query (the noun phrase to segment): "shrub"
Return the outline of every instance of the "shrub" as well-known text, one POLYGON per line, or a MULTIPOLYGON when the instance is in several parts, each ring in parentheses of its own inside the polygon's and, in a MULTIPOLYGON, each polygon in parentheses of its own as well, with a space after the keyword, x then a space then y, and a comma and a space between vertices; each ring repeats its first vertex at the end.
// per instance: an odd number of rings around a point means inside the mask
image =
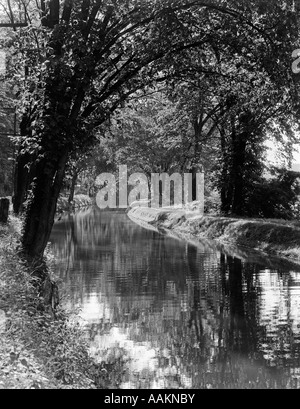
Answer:
POLYGON ((282 219, 286 219, 290 220, 299 217, 298 208, 299 204, 300 186, 299 181, 300 173, 287 170, 274 168, 272 172, 272 179, 263 179, 252 186, 252 190, 247 197, 246 204, 246 215, 252 217, 258 217, 282 219))

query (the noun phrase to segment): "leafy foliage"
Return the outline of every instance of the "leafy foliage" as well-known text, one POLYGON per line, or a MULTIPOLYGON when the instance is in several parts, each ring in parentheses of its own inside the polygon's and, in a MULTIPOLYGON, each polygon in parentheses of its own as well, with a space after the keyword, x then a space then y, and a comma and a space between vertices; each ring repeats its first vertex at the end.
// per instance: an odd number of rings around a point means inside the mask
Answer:
POLYGON ((167 98, 167 96, 161 92, 157 91, 153 95, 142 97, 137 97, 131 100, 123 109, 119 110, 112 118, 109 125, 104 130, 102 138, 102 143, 115 165, 126 164, 130 172, 143 172, 150 177, 150 173, 170 172, 181 171, 184 167, 185 158, 188 154, 190 143, 190 125, 185 112, 181 110, 179 104, 167 98))
MULTIPOLYGON (((206 163, 210 166, 215 157, 221 161, 212 174, 220 191, 223 211, 242 215, 245 209, 246 180, 251 184, 262 172, 263 156, 257 157, 260 147, 271 132, 275 138, 284 141, 283 135, 289 138, 289 151, 296 138, 295 116, 299 107, 299 88, 292 75, 290 56, 298 39, 298 24, 295 9, 283 0, 273 0, 271 14, 260 0, 230 2, 225 0, 202 1, 198 0, 145 0, 120 0, 104 2, 98 0, 52 1, 38 11, 30 1, 27 8, 30 25, 16 34, 15 54, 20 56, 16 71, 22 90, 21 106, 23 115, 17 167, 28 171, 18 171, 17 211, 26 194, 26 189, 31 188, 22 243, 27 252, 34 256, 42 254, 50 234, 54 218, 56 204, 68 164, 93 147, 103 124, 110 119, 114 112, 125 106, 132 119, 126 123, 127 132, 137 133, 140 119, 125 105, 129 98, 146 89, 163 84, 168 87, 169 111, 162 107, 163 101, 154 106, 143 107, 139 114, 149 121, 147 125, 153 127, 149 114, 155 116, 158 123, 154 127, 159 150, 169 157, 183 145, 184 157, 191 144, 184 166, 194 172, 206 163), (158 105, 168 116, 181 112, 171 124, 159 118, 158 105), (20 75, 21 64, 25 64, 25 76, 20 75), (159 136, 159 126, 165 129, 159 136)), ((149 162, 153 161, 148 136, 142 133, 139 137, 140 151, 143 151, 149 173, 149 162)), ((124 149, 131 157, 136 157, 130 142, 124 149)), ((173 160, 180 166, 182 158, 176 159, 177 152, 173 160)), ((160 154, 162 163, 166 163, 164 156, 160 154)))
POLYGON ((257 216, 267 218, 290 219, 299 218, 299 206, 300 184, 300 173, 286 170, 287 169, 278 169, 274 168, 272 172, 273 176, 269 180, 263 179, 252 187, 252 192, 249 194, 246 207, 246 214, 252 217, 257 216))

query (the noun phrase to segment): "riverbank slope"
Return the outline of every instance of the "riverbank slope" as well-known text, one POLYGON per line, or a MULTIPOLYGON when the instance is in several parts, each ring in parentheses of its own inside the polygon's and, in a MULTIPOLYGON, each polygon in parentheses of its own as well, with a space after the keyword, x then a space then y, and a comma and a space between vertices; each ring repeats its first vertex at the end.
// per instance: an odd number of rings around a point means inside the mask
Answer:
POLYGON ((213 240, 221 244, 227 244, 247 248, 292 261, 300 264, 300 222, 294 221, 259 219, 245 219, 230 217, 221 217, 205 215, 201 216, 195 211, 190 211, 171 209, 161 209, 135 208, 128 211, 129 216, 140 220, 160 230, 172 231, 184 237, 190 236, 199 239, 213 240))

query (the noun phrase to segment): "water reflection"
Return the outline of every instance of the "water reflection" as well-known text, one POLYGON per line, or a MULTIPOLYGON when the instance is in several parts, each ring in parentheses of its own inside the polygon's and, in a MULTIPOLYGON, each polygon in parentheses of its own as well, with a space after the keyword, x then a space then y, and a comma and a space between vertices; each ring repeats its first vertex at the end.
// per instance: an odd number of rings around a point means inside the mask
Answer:
POLYGON ((119 385, 123 388, 298 388, 300 372, 299 350, 300 340, 300 272, 269 269, 267 265, 249 263, 224 253, 214 246, 203 243, 196 246, 142 228, 130 221, 124 213, 112 212, 103 212, 93 209, 73 215, 69 215, 55 225, 52 237, 53 249, 58 262, 58 267, 68 299, 65 304, 73 309, 79 305, 82 309, 81 314, 88 324, 90 337, 91 352, 95 359, 109 361, 119 357, 126 360, 127 366, 119 385))

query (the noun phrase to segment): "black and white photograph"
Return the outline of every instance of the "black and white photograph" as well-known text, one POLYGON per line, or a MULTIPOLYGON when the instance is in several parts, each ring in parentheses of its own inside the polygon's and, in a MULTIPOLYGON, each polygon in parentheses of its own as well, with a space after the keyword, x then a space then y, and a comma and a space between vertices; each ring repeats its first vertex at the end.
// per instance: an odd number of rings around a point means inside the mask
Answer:
POLYGON ((98 403, 143 406, 154 404, 201 405, 204 390, 300 390, 300 0, 0 0, 0 390, 98 390, 98 403))

